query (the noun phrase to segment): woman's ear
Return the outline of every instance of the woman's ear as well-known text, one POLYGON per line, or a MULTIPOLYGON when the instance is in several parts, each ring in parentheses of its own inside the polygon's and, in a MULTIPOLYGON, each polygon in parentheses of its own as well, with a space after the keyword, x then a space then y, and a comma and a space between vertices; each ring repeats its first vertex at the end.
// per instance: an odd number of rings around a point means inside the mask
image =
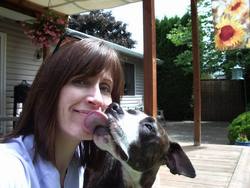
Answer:
POLYGON ((172 174, 176 174, 183 175, 188 177, 193 178, 196 176, 195 170, 190 160, 183 150, 179 144, 174 142, 170 142, 170 146, 165 156, 165 158, 166 164, 172 174))

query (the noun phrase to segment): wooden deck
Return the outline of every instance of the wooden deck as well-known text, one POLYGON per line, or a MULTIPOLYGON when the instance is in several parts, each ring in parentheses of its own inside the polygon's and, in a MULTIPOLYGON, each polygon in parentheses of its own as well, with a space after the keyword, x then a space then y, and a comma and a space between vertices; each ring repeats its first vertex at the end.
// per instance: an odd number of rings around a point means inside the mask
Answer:
POLYGON ((205 144, 198 147, 191 144, 185 143, 181 143, 183 148, 191 160, 193 164, 196 171, 196 178, 188 178, 183 176, 175 175, 171 174, 166 166, 162 166, 158 174, 158 176, 154 186, 154 188, 250 188, 250 147, 246 147, 227 145, 205 144))

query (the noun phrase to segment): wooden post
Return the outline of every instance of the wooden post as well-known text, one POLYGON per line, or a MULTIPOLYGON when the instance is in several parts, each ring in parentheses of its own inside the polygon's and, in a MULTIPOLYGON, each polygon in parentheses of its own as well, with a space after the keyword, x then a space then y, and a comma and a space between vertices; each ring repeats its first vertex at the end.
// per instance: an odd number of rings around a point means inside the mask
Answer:
POLYGON ((201 143, 201 96, 200 77, 200 60, 199 41, 199 35, 198 24, 197 5, 197 0, 191 0, 191 7, 192 27, 192 44, 193 64, 193 85, 194 105, 194 145, 199 146, 201 143))
POLYGON ((144 37, 144 111, 148 114, 153 116, 156 117, 157 113, 157 89, 156 58, 156 40, 155 25, 154 0, 143 0, 143 15, 144 37))

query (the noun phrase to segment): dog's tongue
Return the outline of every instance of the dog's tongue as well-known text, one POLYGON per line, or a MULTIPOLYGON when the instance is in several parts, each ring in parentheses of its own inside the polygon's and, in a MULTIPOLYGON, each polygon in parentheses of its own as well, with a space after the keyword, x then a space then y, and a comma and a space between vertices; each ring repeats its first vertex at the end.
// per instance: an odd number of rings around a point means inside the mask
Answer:
POLYGON ((83 126, 85 126, 85 128, 89 130, 90 133, 93 133, 96 127, 97 126, 101 126, 99 125, 103 126, 107 125, 108 121, 108 118, 106 114, 100 111, 92 111, 88 113, 86 118, 85 119, 83 126))

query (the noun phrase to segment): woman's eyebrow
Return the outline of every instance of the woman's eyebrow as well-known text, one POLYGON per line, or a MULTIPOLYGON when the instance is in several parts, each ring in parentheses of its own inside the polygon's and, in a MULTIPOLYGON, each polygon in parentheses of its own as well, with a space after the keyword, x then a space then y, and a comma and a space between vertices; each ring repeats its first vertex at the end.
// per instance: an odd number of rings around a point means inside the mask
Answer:
POLYGON ((112 86, 113 86, 113 79, 110 77, 103 77, 103 81, 106 82, 112 86))

